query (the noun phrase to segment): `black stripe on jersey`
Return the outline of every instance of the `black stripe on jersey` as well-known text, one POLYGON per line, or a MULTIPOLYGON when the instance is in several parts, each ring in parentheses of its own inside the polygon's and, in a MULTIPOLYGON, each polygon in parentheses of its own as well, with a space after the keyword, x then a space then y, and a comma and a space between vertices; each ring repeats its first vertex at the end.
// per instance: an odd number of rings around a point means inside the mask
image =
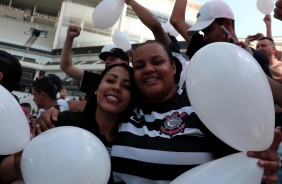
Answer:
POLYGON ((203 137, 189 136, 185 136, 181 135, 179 136, 175 136, 171 138, 154 137, 150 137, 146 135, 144 136, 139 136, 129 133, 121 132, 118 134, 124 134, 120 137, 123 137, 123 139, 117 139, 115 143, 115 145, 127 146, 132 147, 144 149, 159 150, 165 151, 186 152, 209 152, 213 149, 211 144, 208 139, 207 139, 203 137), (123 142, 126 142, 126 145, 122 145, 123 142), (126 141, 123 140, 126 139, 128 140, 126 141))
POLYGON ((156 164, 137 161, 133 160, 129 160, 120 158, 112 157, 112 161, 116 163, 114 165, 113 167, 113 171, 121 173, 131 174, 132 175, 150 179, 155 180, 172 180, 183 173, 196 166, 198 165, 188 165, 190 166, 184 165, 174 165, 156 164), (115 165, 126 165, 126 167, 117 167, 116 169, 115 165), (146 172, 143 171, 146 170, 146 172))

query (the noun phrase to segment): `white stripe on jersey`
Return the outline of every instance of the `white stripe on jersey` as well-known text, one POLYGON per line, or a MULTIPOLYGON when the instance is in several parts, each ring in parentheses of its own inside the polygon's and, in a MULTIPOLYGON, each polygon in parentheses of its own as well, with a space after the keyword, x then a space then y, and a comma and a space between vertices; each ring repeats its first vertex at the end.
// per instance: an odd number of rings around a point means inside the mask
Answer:
POLYGON ((120 146, 116 145, 113 149, 112 154, 113 157, 118 157, 136 160, 137 157, 139 162, 140 161, 159 164, 178 165, 199 165, 210 161, 214 159, 213 155, 212 153, 204 152, 173 152, 156 150, 152 150, 136 148, 125 146, 120 146), (166 158, 168 159, 163 159, 166 158))
MULTIPOLYGON (((126 181, 127 183, 128 184, 168 184, 172 181, 162 180, 151 180, 135 176, 127 174, 120 173, 114 172, 113 173, 114 180, 117 184, 117 182, 126 181)), ((161 172, 160 170, 159 172, 161 172)))

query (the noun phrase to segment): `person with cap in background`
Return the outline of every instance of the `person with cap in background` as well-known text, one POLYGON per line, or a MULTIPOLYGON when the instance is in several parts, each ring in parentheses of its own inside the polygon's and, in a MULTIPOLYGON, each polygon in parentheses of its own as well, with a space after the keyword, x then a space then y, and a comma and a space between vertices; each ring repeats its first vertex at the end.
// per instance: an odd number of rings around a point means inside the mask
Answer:
MULTIPOLYGON (((72 57, 71 53, 73 41, 75 37, 79 36, 81 29, 79 26, 75 26, 71 25, 68 27, 66 39, 64 45, 61 56, 60 68, 69 76, 79 83, 79 90, 85 93, 89 93, 94 84, 98 82, 100 74, 87 71, 84 70, 72 64, 72 57)), ((129 64, 129 59, 128 54, 121 49, 119 48, 113 48, 109 51, 100 53, 99 58, 105 62, 105 68, 106 68, 111 65, 116 64, 120 64, 122 63, 129 64)))
MULTIPOLYGON (((106 68, 114 64, 125 64, 129 65, 129 58, 126 52, 119 48, 113 48, 109 51, 107 51, 100 53, 99 58, 105 62, 105 68, 106 68)), ((84 70, 80 83, 80 91, 87 93, 89 93, 93 86, 97 86, 95 85, 98 81, 100 76, 101 75, 96 73, 85 71, 84 70)))
MULTIPOLYGON (((239 43, 234 29, 234 15, 230 7, 224 2, 219 0, 215 0, 209 1, 202 6, 197 16, 197 22, 192 26, 185 22, 185 15, 187 0, 176 0, 170 20, 170 21, 173 26, 181 35, 185 39, 188 44, 187 52, 186 53, 190 59, 191 58, 202 47, 209 43, 221 41, 226 42, 232 42, 239 43), (203 31, 204 35, 199 34, 199 31, 203 31), (228 31, 224 32, 222 26, 228 31), (227 36, 228 32, 231 36, 227 36)), ((252 48, 251 49, 253 56, 258 62, 266 74, 271 87, 274 98, 274 101, 278 104, 282 105, 282 97, 277 94, 281 93, 281 86, 277 82, 273 80, 269 68, 269 62, 264 54, 252 48)), ((280 0, 276 4, 275 13, 274 17, 279 19, 279 13, 282 6, 282 1, 280 0)))
MULTIPOLYGON (((172 15, 170 19, 171 23, 175 28, 185 39, 189 44, 186 54, 191 58, 198 50, 204 46, 209 43, 216 42, 229 42, 234 43, 241 46, 246 49, 250 49, 245 45, 239 42, 236 35, 234 28, 234 15, 230 7, 224 2, 219 0, 215 0, 209 1, 202 6, 199 11, 197 15, 197 19, 196 23, 192 26, 188 25, 185 21, 185 13, 187 2, 187 0, 176 0, 172 15), (199 31, 203 31, 204 35, 199 34, 199 31)), ((282 90, 278 90, 279 86, 271 77, 269 66, 269 62, 267 58, 261 53, 252 48, 250 52, 258 62, 266 74, 268 79, 271 86, 275 101, 281 99, 277 97, 277 92, 282 90)))
POLYGON ((192 26, 185 22, 185 15, 187 0, 176 0, 170 21, 174 27, 183 37, 189 45, 188 46, 186 54, 191 58, 198 50, 204 46, 209 43, 218 42, 228 42, 233 43, 239 45, 252 54, 267 75, 271 77, 271 74, 269 68, 269 64, 267 58, 261 53, 252 48, 248 47, 244 42, 239 42, 235 32, 234 15, 231 9, 224 1, 220 0, 212 0, 205 3, 200 9, 197 15, 197 19, 196 23, 192 26), (199 31, 203 31, 204 35, 200 35, 199 31))

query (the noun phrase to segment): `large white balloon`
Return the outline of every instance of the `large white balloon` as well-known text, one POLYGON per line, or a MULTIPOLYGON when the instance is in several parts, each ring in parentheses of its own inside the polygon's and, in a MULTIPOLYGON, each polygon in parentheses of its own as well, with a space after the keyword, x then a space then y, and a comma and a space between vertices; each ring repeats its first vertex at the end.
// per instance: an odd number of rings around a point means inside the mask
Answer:
POLYGON ((202 121, 216 136, 229 145, 234 148, 241 151, 262 151, 268 149, 273 140, 274 134, 274 105, 272 93, 267 79, 262 69, 255 59, 245 50, 233 44, 222 42, 216 42, 208 45, 199 50, 191 59, 188 68, 186 79, 186 86, 189 98, 196 113, 202 121))
POLYGON ((113 34, 112 38, 115 45, 119 48, 123 49, 125 52, 131 49, 131 45, 130 40, 127 35, 123 32, 119 31, 117 31, 113 34))
POLYGON ((21 161, 21 169, 24 181, 27 184, 64 184, 62 183, 71 184, 82 184, 97 183, 106 184, 109 178, 111 169, 109 153, 101 141, 93 134, 83 129, 75 127, 64 126, 51 129, 35 137, 25 148, 22 154, 21 161))
POLYGON ((124 0, 104 0, 98 4, 94 11, 92 16, 92 20, 95 26, 96 27, 102 29, 107 29, 113 26, 117 21, 120 17, 125 3, 124 4, 124 0))
POLYGON ((177 37, 179 34, 171 24, 169 21, 167 22, 163 25, 163 28, 166 33, 170 33, 168 34, 175 36, 173 37, 177 37))
POLYGON ((260 184, 262 178, 263 172, 263 168, 259 167, 257 163, 259 159, 247 157, 245 153, 240 152, 209 162, 194 168, 184 173, 171 182, 171 184, 185 184, 189 183, 196 184, 205 184, 209 183, 216 184, 225 184, 229 183, 244 184, 260 184))
POLYGON ((257 7, 260 12, 266 15, 271 13, 273 11, 274 7, 274 0, 257 0, 257 7))
POLYGON ((101 50, 101 54, 103 52, 107 52, 111 50, 112 48, 116 48, 117 46, 113 44, 107 44, 109 45, 105 45, 101 50))
POLYGON ((13 154, 18 152, 24 149, 24 148, 29 141, 30 139, 30 131, 28 122, 26 117, 21 107, 13 95, 2 86, 0 84, 0 155, 4 155, 13 154))

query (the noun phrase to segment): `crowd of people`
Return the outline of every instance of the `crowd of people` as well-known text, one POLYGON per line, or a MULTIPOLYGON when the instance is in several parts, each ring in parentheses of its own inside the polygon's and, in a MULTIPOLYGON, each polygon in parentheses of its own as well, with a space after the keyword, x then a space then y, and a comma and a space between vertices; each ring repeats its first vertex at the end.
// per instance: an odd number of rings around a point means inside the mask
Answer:
MULTIPOLYGON (((108 183, 169 183, 183 173, 197 166, 222 157, 239 152, 219 139, 201 122, 190 103, 185 86, 185 74, 188 64, 180 52, 177 40, 164 30, 154 14, 134 0, 125 0, 126 4, 132 7, 138 17, 153 33, 155 40, 148 40, 132 52, 127 52, 117 48, 99 54, 99 58, 105 62, 105 68, 101 75, 83 70, 72 64, 71 50, 73 41, 80 33, 80 26, 69 26, 61 58, 60 68, 79 83, 79 89, 87 94, 87 98, 75 103, 68 101, 65 109, 55 97, 59 91, 64 99, 65 92, 57 77, 51 74, 35 80, 33 84, 33 90, 34 100, 38 107, 43 109, 40 115, 32 122, 33 137, 48 129, 60 126, 74 126, 83 128, 91 132, 99 138, 107 148, 111 157, 111 176, 108 183), (128 65, 132 61, 132 67, 128 65)), ((265 73, 271 87, 275 103, 278 107, 282 107, 282 73, 280 59, 275 55, 276 51, 271 32, 271 16, 266 16, 264 20, 267 28, 266 37, 260 34, 256 49, 249 46, 254 37, 248 36, 245 42, 240 42, 236 36, 234 15, 231 9, 223 0, 212 0, 206 3, 200 8, 196 23, 191 26, 185 22, 185 15, 187 0, 176 0, 171 16, 170 22, 188 44, 186 54, 190 59, 201 48, 212 42, 227 42, 235 44, 247 50, 257 61, 265 73), (205 35, 198 34, 201 30, 205 35)), ((282 139, 282 133, 273 127, 274 135, 273 143, 268 150, 256 152, 249 151, 247 156, 258 158, 258 165, 265 169, 261 182, 272 183, 281 182, 279 158, 279 146, 282 139)), ((21 76, 21 68, 19 62, 8 53, 0 52, 0 84, 12 91, 19 81, 21 76), (18 76, 15 76, 15 69, 8 70, 10 64, 1 65, 3 63, 17 64, 18 76)), ((0 182, 5 183, 10 183, 15 180, 22 179, 19 163, 21 153, 0 157, 0 182)), ((277 0, 274 12, 274 17, 282 21, 282 0, 277 0)), ((277 115, 276 126, 281 123, 277 115)), ((277 108, 277 114, 282 112, 277 108)))

